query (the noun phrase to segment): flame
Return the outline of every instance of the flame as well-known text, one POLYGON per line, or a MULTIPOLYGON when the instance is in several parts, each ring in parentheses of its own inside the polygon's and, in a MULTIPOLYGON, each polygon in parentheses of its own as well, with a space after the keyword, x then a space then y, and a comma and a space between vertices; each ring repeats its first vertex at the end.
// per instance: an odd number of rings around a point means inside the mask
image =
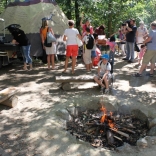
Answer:
POLYGON ((104 114, 101 118, 100 122, 103 123, 104 123, 106 116, 105 112, 104 114))
MULTIPOLYGON (((108 122, 109 127, 117 130, 115 127, 115 123, 114 125, 113 120, 109 120, 107 117, 106 110, 107 109, 102 106, 100 109, 102 112, 103 110, 103 115, 100 120, 101 123, 104 123, 105 121, 108 122)), ((114 115, 113 114, 113 112, 110 112, 110 116, 114 115)))

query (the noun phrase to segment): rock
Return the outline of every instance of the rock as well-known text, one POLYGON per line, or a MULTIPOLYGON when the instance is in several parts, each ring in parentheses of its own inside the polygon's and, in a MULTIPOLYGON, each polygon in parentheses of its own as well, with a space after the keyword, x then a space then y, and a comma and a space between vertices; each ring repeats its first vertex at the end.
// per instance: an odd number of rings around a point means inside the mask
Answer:
POLYGON ((137 144, 138 148, 146 148, 148 145, 147 140, 144 138, 139 138, 141 139, 137 140, 137 144))
POLYGON ((149 136, 156 136, 156 126, 155 126, 151 128, 148 133, 149 136))
POLYGON ((124 143, 124 145, 116 148, 117 151, 120 152, 125 153, 126 152, 131 153, 132 149, 131 145, 127 144, 129 143, 124 143))
POLYGON ((145 114, 146 113, 138 109, 135 109, 130 112, 137 118, 143 121, 148 122, 148 116, 149 115, 145 114))
POLYGON ((67 110, 64 109, 56 111, 56 115, 60 117, 64 120, 70 121, 71 119, 72 121, 72 118, 70 114, 69 114, 67 110))
POLYGON ((121 105, 121 107, 120 105, 118 109, 119 113, 126 115, 127 114, 131 114, 131 110, 129 106, 125 105, 121 105))
POLYGON ((153 128, 151 127, 156 126, 156 118, 150 121, 149 122, 149 128, 153 128))

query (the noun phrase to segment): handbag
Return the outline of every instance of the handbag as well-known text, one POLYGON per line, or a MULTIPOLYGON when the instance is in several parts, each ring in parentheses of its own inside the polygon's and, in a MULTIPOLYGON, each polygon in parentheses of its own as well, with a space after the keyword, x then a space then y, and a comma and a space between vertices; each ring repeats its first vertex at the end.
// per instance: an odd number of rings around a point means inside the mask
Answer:
POLYGON ((78 47, 81 47, 83 44, 81 40, 77 37, 76 38, 76 39, 78 47))
MULTIPOLYGON (((47 47, 51 47, 52 46, 52 42, 48 43, 47 36, 46 34, 46 38, 44 42, 44 46, 47 47)), ((49 26, 47 29, 47 34, 48 32, 49 26)))
POLYGON ((54 36, 51 32, 47 32, 47 41, 48 43, 55 42, 56 42, 56 38, 54 36))

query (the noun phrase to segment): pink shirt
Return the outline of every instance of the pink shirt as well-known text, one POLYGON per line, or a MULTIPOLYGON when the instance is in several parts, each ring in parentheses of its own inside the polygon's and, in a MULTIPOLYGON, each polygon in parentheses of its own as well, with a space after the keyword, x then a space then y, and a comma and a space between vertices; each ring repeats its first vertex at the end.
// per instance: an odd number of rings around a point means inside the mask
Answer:
MULTIPOLYGON (((82 27, 82 34, 84 34, 86 30, 86 26, 87 28, 86 24, 83 24, 82 27)), ((93 28, 92 26, 88 27, 90 28, 90 34, 93 34, 94 33, 93 28)))
POLYGON ((145 53, 145 48, 141 48, 139 55, 139 59, 142 59, 145 53))
POLYGON ((110 49, 110 50, 114 52, 115 50, 115 44, 117 43, 113 42, 110 42, 108 39, 106 42, 106 45, 109 45, 110 49))

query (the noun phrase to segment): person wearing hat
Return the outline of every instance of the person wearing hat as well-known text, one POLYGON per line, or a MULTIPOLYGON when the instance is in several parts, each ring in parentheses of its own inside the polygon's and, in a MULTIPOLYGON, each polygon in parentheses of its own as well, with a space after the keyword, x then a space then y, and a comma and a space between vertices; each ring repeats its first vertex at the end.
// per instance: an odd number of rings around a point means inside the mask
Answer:
POLYGON ((109 93, 109 80, 111 77, 111 72, 110 74, 111 69, 111 65, 108 61, 109 59, 109 55, 107 54, 105 54, 101 56, 102 60, 100 62, 99 60, 98 67, 98 74, 95 76, 94 77, 95 82, 96 82, 101 86, 101 90, 102 92, 104 91, 104 93, 109 93), (104 85, 103 83, 104 81, 104 85), (105 91, 103 90, 105 89, 105 91))
POLYGON ((151 65, 151 69, 148 75, 151 77, 153 77, 153 74, 156 61, 156 21, 153 21, 151 24, 151 29, 147 38, 147 39, 144 40, 146 41, 143 41, 144 46, 146 43, 147 45, 147 50, 144 55, 141 68, 140 68, 139 72, 134 75, 136 77, 141 77, 142 75, 142 73, 146 68, 147 65, 150 61, 151 65))
POLYGON ((79 33, 78 29, 74 28, 74 24, 75 24, 74 20, 68 20, 68 22, 69 28, 65 30, 63 38, 63 41, 66 41, 66 53, 65 68, 63 72, 61 73, 66 73, 66 72, 68 65, 68 61, 71 56, 72 58, 72 74, 76 73, 75 72, 76 59, 78 55, 78 51, 77 36, 81 41, 81 35, 79 33))
POLYGON ((14 44, 18 44, 22 49, 22 53, 24 61, 24 65, 23 70, 28 70, 27 66, 27 62, 29 64, 30 68, 31 71, 32 69, 32 60, 30 54, 30 49, 31 45, 29 40, 26 35, 25 32, 17 27, 16 26, 18 25, 11 25, 7 27, 7 28, 12 35, 13 37, 12 43, 14 44))

